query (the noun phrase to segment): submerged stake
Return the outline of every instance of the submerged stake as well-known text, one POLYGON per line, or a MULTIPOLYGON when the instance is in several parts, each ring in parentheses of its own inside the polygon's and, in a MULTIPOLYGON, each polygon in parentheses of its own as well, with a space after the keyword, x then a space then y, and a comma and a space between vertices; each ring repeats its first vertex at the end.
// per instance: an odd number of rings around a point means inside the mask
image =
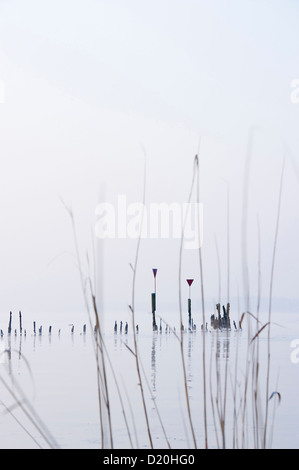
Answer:
POLYGON ((19 315, 20 329, 20 335, 22 335, 22 316, 21 311, 19 311, 19 315))
POLYGON ((8 333, 10 336, 11 332, 11 328, 12 316, 12 312, 10 312, 10 316, 8 329, 8 333))

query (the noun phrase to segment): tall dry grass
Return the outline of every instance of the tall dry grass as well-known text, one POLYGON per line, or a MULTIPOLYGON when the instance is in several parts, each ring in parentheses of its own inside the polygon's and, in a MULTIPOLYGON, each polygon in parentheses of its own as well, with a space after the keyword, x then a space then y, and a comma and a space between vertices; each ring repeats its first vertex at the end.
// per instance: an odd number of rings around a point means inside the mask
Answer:
MULTIPOLYGON (((218 328, 211 332, 211 347, 209 368, 207 367, 206 322, 206 314, 204 284, 204 265, 202 247, 198 249, 202 329, 201 333, 202 345, 202 357, 197 360, 201 362, 202 382, 202 391, 197 397, 203 404, 203 414, 200 418, 203 431, 199 433, 193 423, 199 418, 194 415, 190 399, 185 357, 185 339, 188 334, 183 329, 182 296, 181 286, 183 250, 187 213, 183 222, 179 252, 178 285, 178 309, 180 330, 178 334, 160 317, 177 340, 180 353, 187 417, 192 438, 193 449, 214 447, 225 448, 246 448, 252 445, 255 449, 271 447, 273 437, 275 416, 281 397, 278 389, 270 390, 271 356, 272 299, 278 241, 285 162, 284 157, 280 178, 269 290, 268 321, 263 324, 260 319, 261 273, 261 238, 259 220, 257 220, 257 233, 258 243, 257 266, 258 294, 256 312, 250 312, 249 301, 250 294, 248 268, 247 217, 251 154, 254 130, 250 131, 244 174, 242 241, 244 300, 247 307, 243 313, 238 306, 238 330, 236 334, 237 346, 234 361, 229 357, 229 346, 233 332, 228 328, 221 332, 218 328), (244 326, 247 330, 247 350, 244 364, 238 353, 239 342, 244 340, 244 326), (260 336, 267 331, 267 357, 261 357, 260 336), (221 360, 218 348, 219 342, 226 340, 225 361, 221 360), (261 375, 261 363, 266 361, 266 375, 261 375), (234 405, 230 408, 226 407, 230 400, 234 405), (272 420, 270 416, 270 405, 272 405, 272 420), (214 436, 210 435, 213 426, 214 436)), ((76 222, 72 209, 62 201, 70 218, 78 269, 83 296, 92 334, 96 363, 101 448, 114 449, 114 437, 112 419, 114 405, 110 399, 109 371, 111 373, 118 397, 126 431, 131 448, 133 448, 133 433, 138 446, 138 434, 132 406, 130 408, 134 431, 131 430, 123 392, 109 352, 106 346, 102 323, 103 315, 99 308, 100 303, 96 291, 97 280, 95 271, 92 279, 90 257, 87 250, 85 255, 88 272, 84 271, 77 235, 76 222)), ((136 334, 135 307, 135 294, 142 226, 141 224, 134 262, 131 266, 133 274, 130 310, 132 322, 133 346, 125 345, 134 360, 147 435, 150 447, 154 448, 154 440, 149 411, 149 405, 145 392, 145 384, 155 405, 155 409, 167 447, 170 449, 169 431, 159 411, 159 399, 153 396, 144 368, 136 334)), ((58 447, 57 443, 23 395, 21 389, 14 380, 12 388, 0 375, 0 381, 15 401, 15 406, 20 408, 50 447, 58 447)), ((230 314, 230 208, 229 187, 227 184, 227 199, 226 284, 226 311, 230 314)), ((194 193, 198 205, 200 201, 200 153, 194 157, 191 182, 187 202, 190 203, 194 193)), ((218 275, 218 305, 222 304, 222 287, 220 255, 216 236, 215 245, 218 275)), ((144 171, 143 203, 145 202, 146 186, 146 171, 144 171)), ((93 240, 93 263, 95 268, 97 261, 93 240)), ((39 444, 22 423, 18 422, 20 426, 39 444)), ((6 406, 6 411, 13 416, 13 409, 6 406)), ((200 229, 199 212, 197 222, 200 229)), ((186 442, 188 433, 186 428, 186 442)))

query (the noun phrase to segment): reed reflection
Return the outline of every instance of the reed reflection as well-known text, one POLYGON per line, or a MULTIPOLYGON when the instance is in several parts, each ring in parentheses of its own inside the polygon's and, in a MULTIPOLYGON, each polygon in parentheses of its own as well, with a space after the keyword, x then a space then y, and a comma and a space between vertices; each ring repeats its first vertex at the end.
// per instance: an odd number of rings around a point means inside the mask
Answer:
POLYGON ((217 359, 229 359, 230 353, 230 343, 231 339, 230 334, 225 332, 224 335, 217 333, 217 337, 212 339, 211 346, 211 354, 215 353, 217 359))

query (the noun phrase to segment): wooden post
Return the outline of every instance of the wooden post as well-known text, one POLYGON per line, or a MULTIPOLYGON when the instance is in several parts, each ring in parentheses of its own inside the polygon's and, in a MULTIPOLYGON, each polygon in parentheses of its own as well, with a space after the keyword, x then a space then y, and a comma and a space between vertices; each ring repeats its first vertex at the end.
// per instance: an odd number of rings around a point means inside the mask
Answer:
POLYGON ((226 310, 224 305, 222 306, 223 310, 223 324, 224 328, 227 328, 227 315, 226 310))
POLYGON ((11 330, 12 316, 12 312, 10 312, 10 316, 8 330, 8 334, 10 335, 11 334, 11 330))
POLYGON ((220 303, 216 304, 216 306, 218 314, 218 328, 222 327, 221 326, 221 316, 220 307, 220 303))
POLYGON ((230 320, 230 304, 228 301, 227 306, 227 326, 230 330, 231 327, 230 320))

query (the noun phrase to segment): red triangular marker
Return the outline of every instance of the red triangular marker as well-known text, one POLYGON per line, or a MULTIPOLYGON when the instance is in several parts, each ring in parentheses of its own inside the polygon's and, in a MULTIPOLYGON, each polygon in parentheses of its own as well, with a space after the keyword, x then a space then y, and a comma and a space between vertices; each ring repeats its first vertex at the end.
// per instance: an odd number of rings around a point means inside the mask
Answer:
POLYGON ((154 267, 153 272, 154 277, 156 277, 157 271, 156 267, 155 269, 154 267))
POLYGON ((189 286, 191 286, 194 280, 195 279, 188 279, 186 280, 189 286))

